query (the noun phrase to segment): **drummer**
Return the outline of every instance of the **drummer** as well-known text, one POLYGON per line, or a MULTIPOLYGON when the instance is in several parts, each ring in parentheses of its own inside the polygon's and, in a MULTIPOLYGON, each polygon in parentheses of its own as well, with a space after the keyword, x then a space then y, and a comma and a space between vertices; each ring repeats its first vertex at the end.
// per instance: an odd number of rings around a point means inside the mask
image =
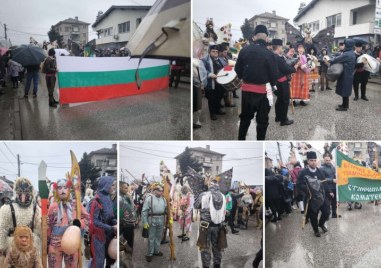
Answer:
POLYGON ((275 105, 275 112, 276 116, 275 121, 280 122, 280 126, 284 126, 293 124, 293 120, 288 119, 287 115, 290 102, 290 87, 288 77, 290 74, 295 73, 297 68, 300 66, 300 62, 296 63, 293 67, 287 64, 283 54, 282 39, 272 39, 272 48, 273 52, 277 55, 276 57, 278 68, 277 90, 275 92, 277 99, 275 105))
POLYGON ((270 83, 272 86, 276 86, 277 74, 277 70, 275 56, 272 52, 266 49, 266 40, 269 33, 265 25, 257 25, 254 31, 254 43, 244 47, 240 52, 236 63, 235 68, 238 78, 242 79, 243 83, 241 88, 242 92, 241 100, 242 98, 239 132, 238 140, 245 140, 249 127, 254 116, 256 113, 256 120, 257 140, 264 140, 266 135, 267 129, 269 122, 269 113, 271 108, 268 98, 267 100, 266 83, 270 83))
POLYGON ((221 100, 223 96, 224 90, 223 86, 216 82, 217 77, 217 73, 223 68, 223 64, 219 58, 219 52, 218 45, 214 44, 209 46, 209 54, 205 57, 201 59, 203 61, 205 68, 207 72, 207 84, 205 88, 205 95, 208 100, 208 106, 211 120, 217 120, 217 115, 223 115, 226 113, 221 110, 221 100))
MULTIPOLYGON (((228 47, 224 44, 220 44, 219 47, 219 58, 223 65, 224 66, 230 65, 229 64, 228 51, 228 47)), ((225 87, 223 96, 225 107, 235 107, 237 106, 233 103, 231 101, 229 97, 230 92, 227 91, 225 87)), ((234 94, 236 95, 236 90, 233 90, 234 94)))
MULTIPOLYGON (((370 72, 365 70, 364 67, 364 62, 357 63, 357 59, 362 55, 365 54, 362 52, 363 48, 363 47, 361 42, 356 42, 355 45, 355 50, 354 50, 356 57, 355 73, 354 74, 353 83, 354 95, 355 93, 354 101, 357 101, 359 98, 359 86, 361 82, 361 99, 368 101, 368 99, 366 96, 366 87, 370 73, 370 72)), ((365 57, 364 60, 366 60, 365 57)))

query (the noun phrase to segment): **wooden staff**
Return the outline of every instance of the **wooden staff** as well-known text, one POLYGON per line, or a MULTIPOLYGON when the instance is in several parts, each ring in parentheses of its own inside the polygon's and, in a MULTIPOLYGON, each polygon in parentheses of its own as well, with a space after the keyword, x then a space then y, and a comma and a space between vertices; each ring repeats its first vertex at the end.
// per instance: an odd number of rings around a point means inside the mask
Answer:
POLYGON ((48 204, 49 190, 47 185, 46 178, 46 172, 47 166, 45 162, 43 161, 42 160, 38 168, 39 189, 39 193, 41 200, 41 212, 42 216, 41 229, 42 251, 42 262, 43 268, 47 268, 47 246, 48 248, 47 241, 47 224, 48 204))
MULTIPOLYGON (((82 208, 81 201, 81 181, 80 168, 76 157, 73 151, 70 150, 72 166, 71 171, 71 177, 72 181, 75 177, 76 179, 74 186, 75 195, 76 201, 76 206, 77 214, 76 216, 78 220, 81 220, 81 212, 82 208)), ((78 254, 78 268, 82 268, 82 255, 81 244, 79 245, 78 254)))

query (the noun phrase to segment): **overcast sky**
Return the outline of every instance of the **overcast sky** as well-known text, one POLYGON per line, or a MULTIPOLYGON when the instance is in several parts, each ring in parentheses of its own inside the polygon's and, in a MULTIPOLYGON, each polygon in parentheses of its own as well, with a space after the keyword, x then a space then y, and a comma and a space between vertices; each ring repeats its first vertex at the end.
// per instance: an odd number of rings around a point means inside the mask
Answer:
POLYGON ((65 173, 71 170, 71 164, 70 149, 74 152, 79 162, 82 158, 84 152, 89 153, 104 148, 111 148, 113 143, 111 142, 8 142, 0 141, 0 176, 6 176, 6 178, 14 181, 17 176, 17 154, 20 154, 21 168, 21 175, 30 179, 36 188, 38 185, 38 166, 43 159, 47 165, 47 176, 51 181, 55 181, 60 178, 65 178, 65 173))
POLYGON ((40 43, 48 39, 47 33, 51 27, 60 21, 78 16, 79 20, 90 23, 89 30, 91 34, 89 40, 97 37, 91 26, 95 21, 98 11, 105 11, 113 5, 152 5, 156 0, 113 0, 109 1, 101 0, 74 0, 56 1, 40 0, 36 1, 22 0, 2 0, 0 8, 0 36, 4 38, 4 30, 3 25, 6 24, 8 29, 8 38, 11 38, 13 45, 17 45, 29 43, 29 37, 32 36, 40 43))
POLYGON ((222 0, 192 0, 193 4, 193 20, 200 26, 202 30, 205 30, 205 23, 207 18, 213 18, 215 30, 220 27, 228 23, 232 23, 232 32, 233 36, 232 40, 235 41, 242 37, 242 33, 240 27, 246 18, 249 19, 256 15, 266 12, 271 12, 275 10, 277 15, 289 19, 290 24, 293 24, 293 19, 296 15, 301 2, 308 4, 311 0, 254 0, 242 0, 238 1, 222 0))
POLYGON ((244 181, 246 184, 263 185, 263 150, 261 142, 214 142, 210 141, 204 142, 186 142, 134 142, 120 143, 120 166, 127 178, 131 179, 133 177, 125 171, 126 169, 136 178, 140 179, 144 172, 149 179, 153 176, 160 177, 160 162, 162 159, 174 175, 176 168, 176 160, 173 158, 184 151, 186 146, 191 147, 201 147, 206 148, 206 145, 210 145, 210 150, 225 154, 223 163, 222 170, 225 171, 233 167, 233 180, 244 181))

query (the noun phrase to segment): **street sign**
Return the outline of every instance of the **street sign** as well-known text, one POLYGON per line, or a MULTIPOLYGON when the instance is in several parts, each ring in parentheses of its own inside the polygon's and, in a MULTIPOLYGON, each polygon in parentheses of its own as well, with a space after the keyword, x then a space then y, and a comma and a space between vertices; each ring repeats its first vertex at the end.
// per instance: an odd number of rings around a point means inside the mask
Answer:
POLYGON ((381 29, 377 28, 374 29, 374 34, 381 34, 381 29))

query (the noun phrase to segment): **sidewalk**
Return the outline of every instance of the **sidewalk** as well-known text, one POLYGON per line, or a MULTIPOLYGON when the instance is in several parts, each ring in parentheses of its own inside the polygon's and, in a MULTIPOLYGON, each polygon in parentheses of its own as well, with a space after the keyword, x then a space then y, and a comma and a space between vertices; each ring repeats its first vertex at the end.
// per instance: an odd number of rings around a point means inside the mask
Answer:
POLYGON ((1 122, 0 127, 0 140, 17 140, 21 139, 20 113, 18 98, 18 91, 25 86, 21 83, 19 85, 19 89, 12 89, 12 82, 7 82, 5 88, 0 88, 4 93, 0 95, 0 118, 1 122))

